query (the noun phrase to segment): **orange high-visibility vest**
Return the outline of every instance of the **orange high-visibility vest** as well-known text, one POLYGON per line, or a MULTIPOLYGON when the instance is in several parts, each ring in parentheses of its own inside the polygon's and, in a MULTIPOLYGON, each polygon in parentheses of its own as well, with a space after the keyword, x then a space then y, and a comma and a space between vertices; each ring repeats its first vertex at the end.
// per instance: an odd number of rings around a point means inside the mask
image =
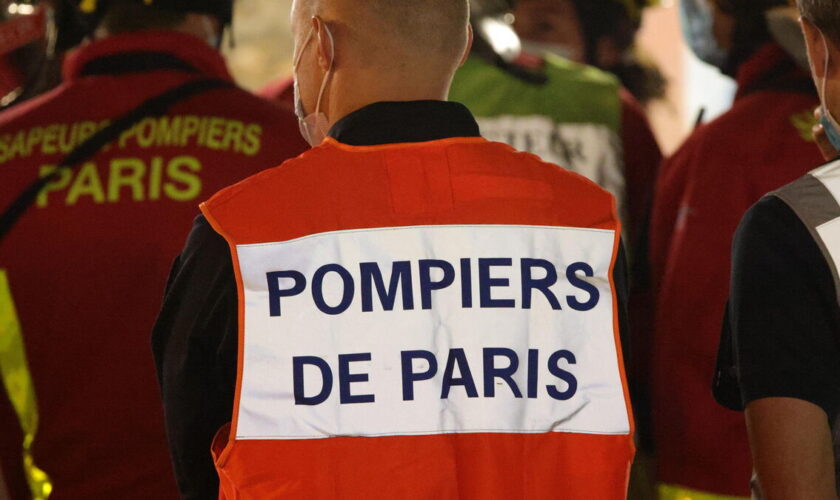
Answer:
POLYGON ((224 499, 555 499, 624 499, 633 455, 633 425, 618 335, 617 299, 612 279, 621 234, 612 197, 588 180, 504 145, 479 138, 455 138, 421 143, 351 147, 330 139, 303 155, 220 192, 201 207, 210 224, 230 243, 239 293, 239 363, 233 422, 217 436, 213 449, 224 499))

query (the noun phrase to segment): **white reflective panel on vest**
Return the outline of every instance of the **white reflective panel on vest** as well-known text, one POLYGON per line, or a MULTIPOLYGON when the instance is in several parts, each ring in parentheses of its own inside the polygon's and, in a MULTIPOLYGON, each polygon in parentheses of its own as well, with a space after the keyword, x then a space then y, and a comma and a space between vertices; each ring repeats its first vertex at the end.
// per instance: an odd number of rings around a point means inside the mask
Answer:
POLYGON ((613 299, 609 277, 614 241, 613 231, 566 228, 480 225, 406 227, 324 233, 286 242, 237 246, 245 297, 245 347, 237 430, 237 439, 279 439, 490 432, 568 432, 627 435, 629 424, 615 341, 613 299))
POLYGON ((840 217, 817 227, 817 231, 824 244, 829 252, 835 266, 835 268, 840 269, 840 217))
MULTIPOLYGON (((840 269, 840 217, 820 225, 816 229, 835 266, 835 269, 840 269)), ((840 204, 840 164, 836 161, 812 171, 811 175, 818 179, 826 188, 834 198, 837 203, 840 204)))
POLYGON ((482 117, 476 118, 483 136, 489 140, 505 143, 521 151, 526 151, 537 155, 544 161, 558 165, 586 177, 607 190, 616 197, 619 210, 625 205, 625 180, 621 139, 618 134, 605 125, 589 123, 557 123, 548 117, 538 116, 520 116, 504 115, 496 117, 482 117))

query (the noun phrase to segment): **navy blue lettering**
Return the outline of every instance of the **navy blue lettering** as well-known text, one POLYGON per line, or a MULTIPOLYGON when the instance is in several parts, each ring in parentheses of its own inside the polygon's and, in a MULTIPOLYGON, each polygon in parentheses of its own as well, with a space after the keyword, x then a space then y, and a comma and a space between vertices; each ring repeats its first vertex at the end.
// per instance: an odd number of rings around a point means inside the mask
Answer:
POLYGON ((509 287, 509 279, 505 278, 491 278, 491 267, 512 266, 512 259, 508 258, 483 258, 479 260, 479 280, 480 304, 482 308, 515 308, 515 301, 511 299, 492 299, 492 287, 509 287))
POLYGON ((420 277, 421 299, 422 309, 427 310, 432 308, 432 291, 447 288, 454 282, 455 274, 454 267, 449 262, 441 260, 424 259, 419 261, 420 277), (444 275, 440 281, 433 281, 431 277, 431 268, 441 269, 444 275))
POLYGON ((371 360, 371 353, 359 353, 357 354, 349 354, 339 355, 339 378, 340 400, 341 404, 371 403, 375 401, 375 396, 371 394, 365 395, 352 395, 350 387, 352 383, 361 382, 367 382, 370 376, 366 373, 350 374, 350 363, 371 360))
POLYGON ((448 399, 451 386, 464 386, 467 393, 468 397, 473 398, 479 397, 476 387, 466 356, 464 349, 459 348, 457 349, 450 349, 449 355, 443 377, 441 399, 448 399), (454 372, 456 364, 458 366, 460 377, 455 377, 454 372))
POLYGON ((295 271, 278 271, 266 273, 269 297, 270 317, 277 317, 281 316, 281 305, 280 301, 281 297, 288 297, 300 294, 304 291, 306 284, 306 279, 302 273, 295 271), (279 283, 280 279, 291 279, 295 282, 291 288, 285 289, 280 289, 279 283))
POLYGON ((312 356, 303 356, 299 357, 293 357, 293 383, 295 404, 311 406, 318 405, 326 401, 332 390, 333 382, 333 378, 331 370, 327 362, 323 358, 312 356), (304 383, 304 365, 314 366, 320 370, 323 384, 321 390, 317 395, 309 397, 305 396, 304 383))
POLYGON ((537 398, 539 367, 539 350, 535 349, 529 349, 528 356, 528 379, 527 388, 528 398, 534 399, 537 398))
POLYGON ((513 378, 519 366, 519 360, 515 351, 505 348, 484 348, 483 353, 484 383, 484 396, 490 398, 495 397, 495 379, 500 378, 507 383, 516 398, 522 398, 521 392, 513 378), (495 366, 495 358, 499 356, 508 358, 508 366, 503 368, 495 366))
POLYGON ((472 291, 472 278, 471 259, 465 258, 460 260, 461 279, 462 301, 462 308, 472 308, 473 304, 472 291))
POLYGON ((363 312, 373 312, 373 305, 372 288, 375 286, 384 311, 393 311, 398 288, 402 283, 402 306, 405 311, 414 309, 413 292, 410 261, 401 261, 392 263, 392 269, 389 286, 386 290, 382 273, 377 263, 360 263, 361 283, 362 307, 363 312))
POLYGON ((547 260, 523 258, 521 262, 522 282, 522 305, 523 309, 531 309, 533 290, 539 290, 547 299, 553 310, 560 310, 561 306, 556 296, 549 288, 556 283, 558 278, 556 270, 553 264, 547 260), (541 268, 545 270, 546 277, 537 279, 533 278, 532 273, 532 268, 541 268))
POLYGON ((594 277, 594 271, 591 266, 583 262, 578 262, 569 266, 566 271, 566 277, 570 284, 575 287, 588 293, 590 297, 586 302, 581 302, 574 296, 567 296, 567 301, 570 307, 578 311, 588 311, 597 306, 600 296, 599 290, 593 285, 587 281, 577 276, 577 272, 583 272, 584 276, 589 277, 594 277))
POLYGON ((565 350, 554 352, 549 359, 548 367, 551 374, 564 381, 569 387, 564 391, 557 390, 557 386, 547 385, 548 394, 553 398, 559 400, 564 401, 573 397, 577 390, 577 379, 573 374, 559 367, 559 361, 565 360, 572 365, 576 364, 576 358, 572 352, 565 350))
POLYGON ((353 300, 355 288, 353 279, 350 273, 343 267, 337 264, 331 264, 320 267, 314 274, 312 280, 312 295, 315 303, 319 310, 326 314, 335 315, 341 314, 349 308, 353 300), (340 276, 343 282, 343 295, 340 303, 336 306, 331 306, 326 303, 323 293, 323 282, 326 275, 331 272, 334 272, 340 276))
POLYGON ((414 382, 428 380, 434 377, 437 372, 438 367, 435 355, 431 352, 423 350, 416 350, 412 351, 405 351, 401 352, 402 381, 403 387, 403 401, 410 401, 414 400, 414 382), (413 360, 422 359, 427 361, 429 365, 428 371, 423 372, 413 372, 413 360))

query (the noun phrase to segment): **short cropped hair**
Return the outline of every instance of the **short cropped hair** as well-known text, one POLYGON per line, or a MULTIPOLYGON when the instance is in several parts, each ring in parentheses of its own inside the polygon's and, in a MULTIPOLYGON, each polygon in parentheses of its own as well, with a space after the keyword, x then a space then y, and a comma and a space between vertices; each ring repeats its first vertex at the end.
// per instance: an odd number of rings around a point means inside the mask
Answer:
POLYGON ((186 18, 186 14, 178 12, 145 5, 135 0, 110 0, 99 26, 114 34, 156 29, 161 30, 172 29, 182 24, 186 18))
POLYGON ((803 17, 815 25, 826 36, 836 45, 840 46, 840 0, 798 0, 800 11, 803 17))
POLYGON ((449 51, 463 38, 469 19, 469 0, 362 0, 366 3, 370 3, 370 7, 384 24, 385 31, 394 35, 405 43, 433 51, 449 51))
POLYGON ((300 13, 305 17, 332 10, 346 17, 340 20, 352 30, 360 43, 369 47, 372 53, 382 53, 381 49, 418 60, 433 60, 457 59, 463 52, 469 20, 469 0, 302 0, 300 13))

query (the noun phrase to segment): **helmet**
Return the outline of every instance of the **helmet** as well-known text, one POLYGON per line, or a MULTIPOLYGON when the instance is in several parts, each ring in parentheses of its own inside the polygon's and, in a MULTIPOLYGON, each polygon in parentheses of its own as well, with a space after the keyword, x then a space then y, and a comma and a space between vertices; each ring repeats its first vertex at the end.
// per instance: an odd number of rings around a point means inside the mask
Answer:
POLYGON ((54 10, 49 3, 30 0, 26 1, 0 0, 0 107, 6 107, 14 102, 18 102, 23 95, 30 92, 36 81, 40 78, 47 63, 55 49, 55 37, 54 10))

